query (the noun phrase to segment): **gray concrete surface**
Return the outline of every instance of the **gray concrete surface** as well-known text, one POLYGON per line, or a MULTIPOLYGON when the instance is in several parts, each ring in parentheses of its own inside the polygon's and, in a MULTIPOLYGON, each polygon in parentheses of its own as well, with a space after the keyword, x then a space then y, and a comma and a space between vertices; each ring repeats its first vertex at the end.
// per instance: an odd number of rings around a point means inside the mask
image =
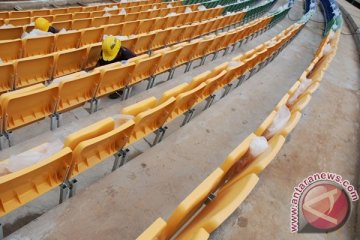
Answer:
MULTIPOLYGON (((321 39, 322 24, 312 21, 307 25, 296 39, 269 65, 223 99, 219 101, 206 111, 200 113, 201 105, 197 107, 195 118, 183 128, 179 128, 180 120, 171 124, 163 142, 151 149, 144 140, 131 147, 132 161, 109 175, 112 164, 110 159, 79 176, 79 192, 75 197, 56 207, 58 190, 53 191, 2 219, 6 224, 5 229, 12 231, 42 213, 49 211, 11 235, 7 239, 134 239, 150 224, 158 217, 167 218, 175 207, 208 175, 221 163, 228 153, 238 145, 250 132, 254 131, 288 89, 297 79, 309 63, 321 39)), ((301 121, 278 156, 260 177, 260 183, 236 212, 212 235, 211 239, 251 239, 353 239, 354 215, 347 225, 335 233, 324 235, 290 235, 289 230, 289 206, 292 189, 299 181, 310 174, 320 170, 334 171, 353 181, 358 173, 359 145, 359 63, 355 55, 351 36, 343 36, 340 41, 339 50, 318 91, 314 96, 301 121)), ((54 132, 42 130, 49 125, 44 121, 16 133, 15 137, 16 145, 0 153, 2 159, 13 153, 24 151, 43 142, 58 138, 62 139, 68 134, 103 118, 120 112, 121 108, 151 96, 160 96, 162 92, 185 81, 190 81, 193 76, 222 63, 270 38, 292 23, 288 18, 268 32, 250 42, 234 53, 194 69, 185 75, 178 69, 173 80, 163 83, 148 91, 143 91, 144 86, 137 87, 136 95, 123 102, 115 102, 104 99, 98 112, 90 116, 81 108, 63 115, 63 126, 54 132)), ((297 3, 296 8, 290 11, 293 18, 301 16, 301 4, 297 3)), ((158 80, 163 81, 165 75, 158 80)))

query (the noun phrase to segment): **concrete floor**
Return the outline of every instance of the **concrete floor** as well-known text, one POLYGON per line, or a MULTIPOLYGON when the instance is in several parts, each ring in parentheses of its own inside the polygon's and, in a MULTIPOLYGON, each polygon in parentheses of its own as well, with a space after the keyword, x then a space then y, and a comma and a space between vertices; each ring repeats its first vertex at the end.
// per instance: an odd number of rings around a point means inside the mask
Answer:
MULTIPOLYGON (((158 217, 167 218, 178 204, 204 179, 220 164, 229 152, 233 149, 249 134, 255 130, 308 65, 320 42, 323 25, 320 21, 323 17, 318 13, 307 25, 298 36, 272 63, 204 112, 199 111, 203 105, 198 105, 195 118, 184 127, 179 128, 180 118, 169 125, 169 130, 161 143, 152 148, 143 140, 131 147, 131 162, 110 174, 112 159, 105 161, 79 177, 79 192, 75 197, 56 207, 58 199, 58 189, 53 191, 6 216, 2 220, 5 232, 12 232, 38 216, 44 214, 8 237, 12 239, 134 239, 158 217)), ((354 239, 355 213, 345 227, 334 233, 323 235, 289 235, 289 205, 293 187, 299 183, 304 177, 321 170, 337 172, 354 183, 359 168, 357 161, 359 157, 359 63, 351 35, 343 35, 340 41, 338 52, 326 74, 319 89, 304 112, 303 117, 277 157, 260 177, 259 184, 241 206, 217 231, 212 234, 211 239, 255 239, 354 239)), ((269 31, 244 45, 236 52, 194 69, 184 75, 182 69, 178 69, 173 80, 162 83, 150 90, 144 92, 144 85, 136 88, 135 95, 123 102, 104 99, 101 103, 101 108, 97 113, 89 115, 83 107, 63 115, 62 126, 54 132, 44 130, 49 126, 49 121, 43 121, 15 132, 15 146, 0 152, 0 158, 4 159, 14 153, 18 153, 44 142, 58 138, 62 140, 70 133, 106 117, 119 113, 122 108, 151 96, 159 97, 165 91, 175 86, 244 52, 273 37, 294 22, 287 18, 269 31)), ((290 13, 290 19, 298 19, 301 15, 301 5, 299 1, 290 13)), ((157 82, 162 82, 166 76, 160 76, 157 82)), ((343 32, 348 29, 344 25, 343 32)), ((281 0, 277 5, 284 4, 281 0)))

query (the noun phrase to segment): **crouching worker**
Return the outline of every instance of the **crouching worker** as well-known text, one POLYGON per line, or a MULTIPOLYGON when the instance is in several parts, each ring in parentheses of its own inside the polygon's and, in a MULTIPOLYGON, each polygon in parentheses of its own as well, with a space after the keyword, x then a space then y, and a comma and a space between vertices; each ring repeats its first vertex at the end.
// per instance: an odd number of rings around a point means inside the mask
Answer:
POLYGON ((49 32, 54 34, 59 32, 59 30, 51 26, 51 24, 47 19, 40 17, 35 20, 35 29, 37 29, 45 32, 49 32))
MULTIPOLYGON (((103 40, 102 45, 102 49, 100 58, 97 63, 96 67, 101 66, 102 66, 116 62, 127 60, 136 56, 132 51, 125 47, 121 47, 121 41, 113 36, 108 36, 103 40)), ((116 99, 120 97, 123 93, 123 92, 124 91, 120 90, 109 95, 110 100, 111 99, 116 99)))

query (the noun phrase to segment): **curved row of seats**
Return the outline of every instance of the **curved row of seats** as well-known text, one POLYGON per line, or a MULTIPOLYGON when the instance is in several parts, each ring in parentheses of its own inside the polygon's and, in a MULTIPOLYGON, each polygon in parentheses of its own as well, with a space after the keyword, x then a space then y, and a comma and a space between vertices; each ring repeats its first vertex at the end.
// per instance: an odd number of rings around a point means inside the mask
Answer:
POLYGON ((38 17, 53 15, 58 15, 71 13, 84 12, 90 12, 104 10, 104 8, 117 6, 119 8, 133 7, 141 5, 157 3, 161 3, 161 0, 145 0, 141 1, 132 1, 124 3, 111 3, 103 4, 96 6, 84 6, 70 7, 50 9, 38 9, 19 11, 6 11, 0 12, 0 19, 15 18, 38 17))
MULTIPOLYGON (((110 26, 127 22, 148 19, 159 17, 164 17, 171 12, 176 12, 177 14, 185 12, 186 6, 177 6, 170 8, 160 8, 152 11, 146 10, 137 12, 133 12, 128 14, 122 14, 111 16, 90 17, 58 21, 52 22, 52 26, 59 30, 63 29, 68 30, 77 31, 88 28, 97 27, 103 27, 110 26)), ((0 28, 0 42, 3 42, 20 39, 25 32, 29 32, 34 29, 34 25, 27 25, 25 26, 19 26, 4 28, 0 28)), ((194 10, 198 7, 196 5, 192 5, 187 7, 194 10)), ((150 9, 152 5, 145 6, 150 9)))
POLYGON ((113 24, 95 28, 87 28, 82 30, 56 34, 47 36, 43 36, 25 39, 19 39, 7 41, 0 43, 0 57, 4 62, 39 55, 43 55, 59 51, 75 48, 83 47, 92 44, 101 42, 103 35, 124 36, 128 36, 135 35, 168 28, 175 27, 195 22, 200 22, 212 19, 220 15, 222 9, 211 9, 203 11, 196 11, 186 14, 180 14, 175 16, 165 17, 158 17, 145 20, 140 20, 125 22, 117 24, 113 24))
POLYGON ((337 44, 340 36, 340 31, 336 31, 335 35, 328 34, 323 40, 312 62, 299 79, 279 102, 270 114, 254 133, 252 133, 226 157, 224 161, 196 188, 181 202, 166 221, 161 218, 159 218, 136 239, 139 240, 163 240, 170 239, 174 234, 178 234, 176 239, 206 240, 240 205, 249 194, 259 180, 258 176, 271 162, 276 156, 284 144, 286 139, 298 123, 301 117, 301 113, 310 100, 310 96, 318 87, 324 73, 333 57, 336 53, 337 44), (287 106, 291 112, 291 116, 288 121, 284 126, 271 136, 265 135, 272 123, 279 110, 282 106, 287 106), (268 143, 267 149, 258 156, 250 160, 246 157, 252 140, 258 136, 266 136, 268 143), (312 83, 299 95, 297 95, 295 102, 288 101, 296 94, 299 87, 306 78, 311 78, 312 83), (331 52, 325 53, 325 47, 328 43, 331 47, 331 52))
MULTIPOLYGON (((93 67, 96 63, 100 54, 101 48, 101 44, 90 45, 90 46, 72 50, 68 50, 46 55, 37 56, 17 60, 12 62, 0 65, 0 92, 3 92, 50 80, 62 76, 93 67)), ((123 42, 124 46, 132 47, 138 53, 141 49, 146 50, 153 50, 168 45, 188 40, 220 29, 242 20, 244 13, 240 12, 237 14, 216 18, 212 21, 196 23, 190 26, 185 26, 178 28, 172 28, 165 30, 161 30, 155 34, 150 34, 133 38, 123 42), (145 46, 143 40, 149 36, 156 36, 152 39, 151 46, 145 46), (129 45, 134 44, 133 47, 129 45)), ((32 51, 35 52, 42 46, 46 47, 45 43, 36 48, 32 51)), ((66 46, 72 46, 68 41, 66 46)), ((132 28, 135 32, 139 28, 132 28)), ((75 42, 79 39, 72 38, 75 42)), ((126 31, 130 29, 121 29, 126 31)))
MULTIPOLYGON (((289 41, 290 41, 301 28, 301 25, 293 25, 273 39, 249 52, 234 59, 236 66, 226 63, 193 79, 189 84, 181 84, 177 87, 165 92, 159 100, 153 97, 144 100, 140 102, 124 108, 121 113, 130 117, 130 120, 107 118, 70 135, 65 140, 63 149, 51 157, 32 166, 10 174, 0 177, 0 217, 25 204, 57 186, 61 183, 71 179, 114 154, 118 154, 123 148, 147 136, 187 111, 204 99, 211 97, 217 90, 235 80, 240 75, 250 70, 249 66, 259 65, 261 61, 269 59, 289 41)), ((114 169, 123 163, 115 162, 114 169)))
MULTIPOLYGON (((49 116, 53 116, 57 118, 58 114, 72 109, 79 106, 83 105, 88 101, 94 101, 98 98, 122 88, 128 88, 144 80, 184 64, 188 64, 195 59, 206 57, 208 55, 224 49, 266 28, 272 17, 266 17, 250 23, 244 27, 216 36, 210 36, 206 38, 176 45, 171 48, 156 51, 152 56, 142 55, 132 59, 126 64, 116 63, 95 69, 92 73, 71 76, 58 84, 52 84, 47 87, 40 84, 29 88, 3 94, 0 98, 1 113, 2 119, 2 133, 8 137, 8 133, 16 129, 49 116), (31 105, 31 108, 27 107, 23 102, 31 105), (35 116, 33 112, 37 113, 35 116)), ((70 55, 69 59, 77 59, 70 55)))

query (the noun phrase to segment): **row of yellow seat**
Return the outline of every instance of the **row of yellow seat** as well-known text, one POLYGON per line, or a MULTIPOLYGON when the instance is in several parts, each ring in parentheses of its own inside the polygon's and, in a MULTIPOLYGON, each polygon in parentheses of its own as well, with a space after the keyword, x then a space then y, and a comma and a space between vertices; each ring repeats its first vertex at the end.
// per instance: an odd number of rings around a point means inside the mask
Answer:
MULTIPOLYGON (((219 34, 218 36, 211 36, 186 43, 182 43, 169 48, 163 49, 156 51, 150 56, 145 54, 129 60, 126 64, 116 63, 97 68, 92 73, 80 74, 76 73, 69 76, 58 84, 52 84, 46 87, 41 84, 15 91, 2 94, 0 97, 0 112, 2 119, 2 131, 5 135, 13 130, 52 115, 64 112, 85 104, 88 101, 97 99, 105 95, 125 87, 130 87, 139 82, 166 71, 181 65, 223 49, 234 43, 239 41, 262 29, 271 21, 271 17, 266 17, 250 23, 245 26, 226 33, 219 34)), ((88 53, 85 47, 83 50, 77 51, 70 54, 59 55, 55 68, 54 75, 61 75, 65 70, 69 72, 76 68, 80 70, 77 59, 88 53)), ((36 63, 28 71, 45 74, 49 67, 46 62, 36 63)))
MULTIPOLYGON (((101 43, 97 44, 74 49, 67 50, 45 55, 24 58, 0 65, 0 92, 4 92, 15 89, 43 82, 82 70, 94 67, 100 55, 101 47, 101 43)), ((200 22, 189 26, 185 26, 177 28, 170 28, 166 30, 161 30, 155 33, 139 36, 132 39, 123 41, 123 45, 132 49, 137 53, 156 49, 164 46, 191 39, 225 27, 242 20, 244 13, 240 12, 239 14, 220 17, 208 22, 200 22), (217 27, 216 29, 211 27, 217 27)), ((75 38, 74 41, 79 40, 75 38)))
MULTIPOLYGON (((121 115, 127 115, 127 119, 119 119, 107 118, 70 135, 64 140, 64 148, 59 152, 45 160, 23 170, 0 177, 0 217, 10 212, 54 188, 63 182, 69 180, 107 158, 155 131, 190 109, 196 104, 212 95, 216 91, 238 77, 235 73, 238 69, 225 63, 210 71, 196 77, 188 84, 182 84, 165 92, 159 100, 154 97, 149 98, 125 108, 121 111, 121 115)), ((269 56, 291 39, 301 27, 295 26, 286 31, 276 42, 272 41, 277 47, 275 48, 267 44, 257 47, 255 52, 262 52, 264 48, 268 50, 269 56)), ((34 103, 23 102, 31 115, 21 117, 21 119, 11 119, 12 124, 30 117, 42 115, 39 111, 32 109, 34 103)), ((252 56, 241 58, 243 62, 237 61, 242 66, 247 68, 247 61, 252 61, 252 56)), ((45 88, 36 85, 31 87, 28 91, 45 88)), ((47 96, 38 96, 39 101, 46 101, 47 96)), ((214 177, 218 180, 221 173, 218 170, 214 177)), ((114 163, 114 170, 123 163, 114 163)), ((183 223, 182 219, 175 217, 175 221, 183 223)), ((48 96, 54 96, 57 92, 50 92, 48 96)), ((19 94, 27 94, 24 89, 19 94)), ((254 183, 254 177, 252 177, 250 182, 254 183)), ((258 53, 258 60, 262 59, 258 53)), ((213 188, 209 188, 210 193, 213 188)), ((234 195, 233 189, 231 195, 234 195)), ((203 191, 202 187, 199 191, 203 191)))
POLYGON ((281 99, 275 108, 255 132, 250 134, 243 142, 228 155, 220 166, 214 171, 194 190, 182 201, 166 221, 161 218, 159 218, 136 239, 141 240, 162 240, 169 239, 175 235, 177 239, 205 240, 209 238, 210 234, 224 222, 236 209, 249 194, 255 186, 259 179, 257 175, 263 171, 271 162, 276 156, 285 142, 286 137, 290 134, 301 118, 301 112, 309 101, 309 97, 317 88, 321 79, 331 60, 335 56, 338 40, 340 36, 340 31, 337 32, 333 38, 326 36, 319 47, 314 59, 310 65, 301 77, 289 90, 285 97, 281 99), (287 106, 291 112, 291 116, 286 124, 274 134, 269 136, 265 134, 273 122, 275 117, 282 106, 287 106), (266 150, 256 157, 252 159, 246 157, 249 152, 250 144, 257 136, 266 136, 268 142, 268 146, 266 150), (287 100, 292 97, 305 77, 310 78, 312 82, 308 87, 291 105, 287 100), (330 53, 324 54, 324 44, 329 44, 333 47, 330 53))
MULTIPOLYGON (((152 11, 147 10, 143 11, 126 14, 122 14, 110 16, 90 17, 75 19, 56 21, 52 22, 53 27, 60 30, 63 29, 67 30, 78 31, 84 29, 111 26, 118 24, 134 21, 148 19, 158 17, 165 17, 168 13, 172 12, 176 12, 177 14, 185 12, 185 6, 177 6, 172 8, 160 8, 156 10, 152 11)), ((35 26, 33 25, 19 26, 9 27, 0 29, 0 43, 20 39, 25 32, 29 32, 33 30, 35 26)), ((192 5, 188 7, 194 10, 197 8, 196 5, 192 5)), ((151 5, 145 7, 151 8, 151 5)))
POLYGON ((0 12, 0 19, 15 18, 37 17, 41 16, 58 15, 71 13, 84 12, 92 12, 97 11, 104 10, 105 7, 112 7, 116 6, 119 8, 125 8, 139 6, 149 4, 161 3, 161 0, 145 0, 141 1, 134 1, 123 3, 112 3, 104 4, 96 6, 84 6, 70 7, 50 9, 38 9, 19 11, 6 11, 0 12))
POLYGON ((181 14, 176 16, 149 18, 151 19, 131 21, 117 24, 106 25, 106 26, 95 28, 87 28, 82 30, 56 34, 54 35, 37 37, 25 39, 20 39, 5 41, 0 43, 0 57, 3 62, 7 62, 18 59, 39 55, 43 55, 53 53, 53 52, 82 47, 87 45, 101 42, 104 35, 123 36, 130 36, 168 28, 187 24, 195 22, 199 22, 214 18, 220 15, 222 9, 210 9, 203 11, 196 11, 186 14, 181 14))

